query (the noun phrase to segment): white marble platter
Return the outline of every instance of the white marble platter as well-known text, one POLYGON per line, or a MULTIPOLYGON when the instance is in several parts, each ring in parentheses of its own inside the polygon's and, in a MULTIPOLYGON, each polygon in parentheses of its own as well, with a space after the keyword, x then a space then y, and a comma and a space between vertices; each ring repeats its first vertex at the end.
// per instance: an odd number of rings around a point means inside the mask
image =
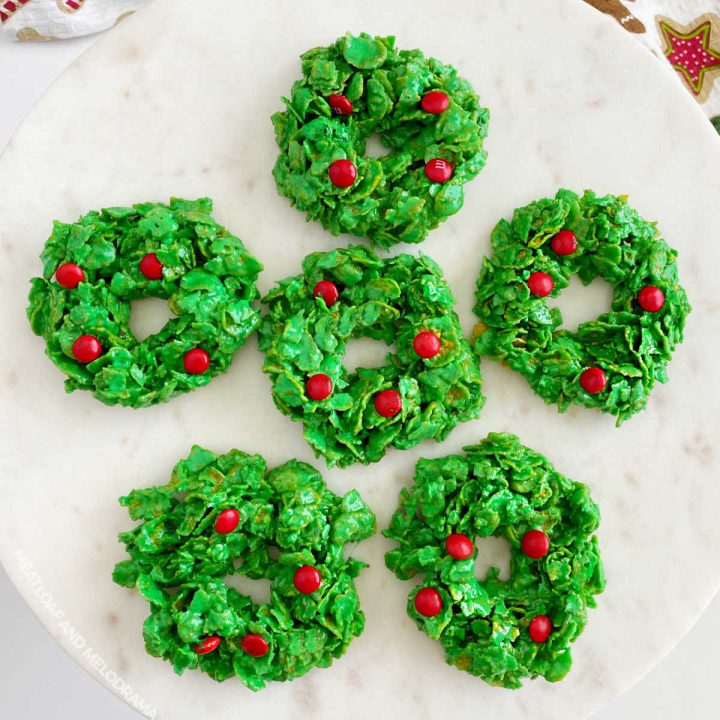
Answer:
MULTIPOLYGON (((484 717, 496 720, 581 720, 634 682, 672 648, 705 607, 720 581, 718 452, 715 446, 720 410, 720 296, 716 279, 720 262, 720 141, 671 73, 610 21, 575 0, 481 2, 292 0, 157 0, 104 38, 68 70, 39 103, 0 160, 0 239, 2 470, 0 558, 32 609, 74 658, 102 682, 162 718, 378 718, 484 717), (299 72, 300 52, 332 41, 347 30, 397 35, 399 47, 419 47, 462 70, 491 110, 488 167, 466 189, 466 207, 433 233, 420 249, 440 262, 454 290, 464 328, 472 329, 472 290, 492 225, 515 207, 564 187, 626 194, 680 252, 681 275, 693 305, 685 342, 670 365, 670 384, 656 388, 648 410, 616 430, 611 417, 582 409, 560 415, 537 399, 519 376, 493 362, 482 362, 488 400, 481 419, 457 428, 444 444, 426 443, 408 452, 392 452, 376 466, 324 472, 335 492, 358 486, 385 525, 418 457, 451 453, 493 431, 513 431, 570 476, 589 484, 604 516, 599 535, 609 583, 574 650, 574 669, 563 683, 530 682, 520 691, 497 690, 444 664, 440 646, 419 633, 404 612, 409 583, 398 582, 382 565, 388 543, 378 535, 354 551, 371 565, 358 582, 368 629, 332 667, 254 695, 237 682, 215 683, 199 672, 176 677, 168 664, 145 655, 140 631, 147 605, 137 594, 113 585, 109 573, 124 553, 114 537, 130 523, 115 498, 133 488, 162 482, 195 442, 221 452, 234 447, 260 452, 274 465, 294 456, 316 464, 299 427, 275 411, 254 338, 238 355, 229 373, 206 388, 158 407, 137 411, 101 405, 88 394, 64 395, 61 376, 43 354, 43 342, 32 335, 24 315, 29 278, 41 271, 37 257, 54 218, 71 221, 90 208, 177 195, 214 197, 217 214, 265 264, 261 290, 297 270, 305 253, 344 244, 304 218, 276 193, 270 172, 276 152, 269 118, 299 72)), ((561 304, 575 322, 597 314, 608 294, 568 291, 561 304)))

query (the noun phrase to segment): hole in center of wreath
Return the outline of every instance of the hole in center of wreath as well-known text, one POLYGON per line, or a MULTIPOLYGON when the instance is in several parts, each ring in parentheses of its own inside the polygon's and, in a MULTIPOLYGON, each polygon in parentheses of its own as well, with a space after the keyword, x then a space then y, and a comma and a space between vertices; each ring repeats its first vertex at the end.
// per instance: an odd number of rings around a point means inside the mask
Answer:
POLYGON ((379 134, 374 133, 367 137, 366 142, 365 157, 378 158, 383 157, 389 153, 389 150, 381 141, 379 134))
POLYGON ((151 335, 160 331, 169 320, 176 317, 169 306, 166 299, 151 297, 132 301, 130 318, 129 323, 130 329, 136 339, 141 342, 151 335))
POLYGON ((563 320, 561 328, 574 333, 582 323, 593 320, 602 314, 610 312, 612 303, 613 289, 611 285, 601 278, 595 278, 589 285, 584 286, 577 274, 572 276, 568 287, 562 290, 558 298, 548 299, 548 307, 556 307, 561 311, 563 320))
POLYGON ((478 548, 478 552, 475 562, 475 575, 478 579, 482 580, 486 578, 489 570, 492 568, 497 568, 499 572, 498 578, 504 581, 510 579, 511 552, 510 543, 504 538, 491 536, 483 538, 475 537, 474 544, 478 548))
POLYGON ((352 372, 360 367, 365 368, 378 368, 385 365, 388 353, 394 354, 396 350, 395 345, 389 346, 383 342, 364 337, 351 339, 346 343, 345 354, 343 360, 343 364, 347 371, 352 372))
POLYGON ((227 586, 235 589, 240 593, 248 597, 256 604, 269 604, 271 595, 271 581, 267 579, 252 579, 245 575, 239 574, 235 574, 225 578, 224 581, 227 586))

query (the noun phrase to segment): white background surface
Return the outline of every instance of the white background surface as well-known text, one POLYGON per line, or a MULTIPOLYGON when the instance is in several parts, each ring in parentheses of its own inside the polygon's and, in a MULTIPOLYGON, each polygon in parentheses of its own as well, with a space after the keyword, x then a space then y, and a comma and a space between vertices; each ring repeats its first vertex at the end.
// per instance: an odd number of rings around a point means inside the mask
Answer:
MULTIPOLYGON (((56 719, 98 717, 108 720, 137 717, 134 712, 104 690, 69 659, 40 626, 2 573, 0 577, 0 606, 6 627, 2 630, 4 652, 0 654, 0 718, 51 718, 56 719)), ((709 692, 716 684, 716 670, 720 665, 720 648, 715 640, 720 636, 720 600, 716 600, 692 631, 667 660, 627 694, 614 702, 596 716, 595 720, 625 720, 654 717, 661 720, 680 717, 692 720, 717 720, 718 693, 709 692)), ((0 41, 0 147, 4 147, 11 134, 35 101, 59 72, 91 43, 91 39, 61 43, 22 45, 0 41)), ((658 528, 658 541, 661 546, 662 528, 658 528)), ((0 201, 0 223, 2 219, 2 201, 0 201)))

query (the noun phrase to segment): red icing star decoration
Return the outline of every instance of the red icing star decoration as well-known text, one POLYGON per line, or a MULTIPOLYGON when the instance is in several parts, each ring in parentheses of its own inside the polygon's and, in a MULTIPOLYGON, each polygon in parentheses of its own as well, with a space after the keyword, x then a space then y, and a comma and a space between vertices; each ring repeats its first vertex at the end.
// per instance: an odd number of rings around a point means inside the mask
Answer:
POLYGON ((667 44, 665 54, 672 67, 679 72, 695 95, 701 95, 706 75, 709 71, 720 71, 720 48, 714 49, 710 47, 710 39, 712 26, 709 19, 687 33, 683 33, 673 27, 665 20, 660 20, 659 26, 667 44))

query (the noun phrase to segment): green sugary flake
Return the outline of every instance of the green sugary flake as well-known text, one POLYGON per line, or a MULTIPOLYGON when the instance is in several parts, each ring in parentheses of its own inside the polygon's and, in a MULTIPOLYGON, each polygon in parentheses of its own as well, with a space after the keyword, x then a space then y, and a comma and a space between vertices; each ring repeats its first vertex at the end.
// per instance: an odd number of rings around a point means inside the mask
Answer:
POLYGON ((196 666, 220 682, 235 675, 252 690, 262 689, 268 681, 298 678, 314 667, 328 667, 364 629, 364 621, 353 579, 366 564, 344 556, 344 544, 359 542, 375 534, 376 517, 354 489, 341 498, 330 491, 316 469, 294 459, 268 472, 263 458, 236 450, 220 456, 195 446, 189 457, 177 464, 167 485, 133 491, 120 501, 141 524, 119 536, 130 558, 116 564, 112 579, 121 586, 134 587, 150 603, 150 613, 142 628, 148 654, 168 660, 178 674, 196 666), (271 581, 270 603, 259 605, 224 582, 233 574, 271 581), (310 565, 320 571, 321 587, 310 594, 301 594, 294 585, 294 573, 302 565, 310 565), (242 639, 249 634, 260 635, 270 646, 266 655, 254 658, 242 649, 242 639), (220 513, 235 508, 240 518, 236 529, 223 535, 214 529, 220 513), (207 654, 197 654, 195 647, 212 636, 220 638, 219 647, 207 654))
POLYGON ((385 61, 387 57, 387 49, 385 43, 379 38, 374 38, 364 33, 357 37, 352 36, 348 33, 343 39, 342 44, 344 57, 347 62, 354 67, 368 70, 381 66, 385 61))
POLYGON ((262 300, 269 306, 259 329, 259 347, 266 354, 263 370, 272 378, 274 403, 285 414, 304 423, 304 436, 317 455, 322 455, 329 466, 376 462, 383 457, 387 448, 407 449, 426 439, 444 440, 458 423, 478 417, 484 401, 479 365, 453 311, 454 298, 438 267, 429 257, 404 254, 383 260, 366 247, 353 246, 331 252, 310 254, 303 262, 303 275, 286 278, 262 300), (351 373, 342 365, 347 341, 360 337, 368 337, 396 347, 395 354, 388 352, 386 364, 378 368, 359 368, 351 373), (383 390, 396 390, 402 398, 402 410, 393 417, 383 417, 374 408, 374 397, 383 390), (414 338, 425 330, 440 338, 441 346, 437 356, 424 360, 414 351, 414 338), (331 377, 333 391, 325 400, 310 400, 306 390, 307 379, 317 373, 331 377), (328 308, 322 297, 314 298, 315 284, 324 280, 336 284, 340 298, 328 308))
POLYGON ((259 322, 257 278, 263 266, 246 250, 241 240, 213 221, 211 199, 205 198, 194 201, 172 198, 169 205, 145 203, 123 208, 111 208, 87 213, 74 224, 56 223, 42 253, 43 278, 32 278, 27 314, 33 331, 45 339, 47 355, 68 378, 64 383, 68 392, 79 389, 90 390, 96 398, 107 404, 142 407, 158 403, 205 385, 228 368, 234 354, 255 330, 259 322), (161 330, 139 342, 130 329, 131 301, 149 297, 165 298, 175 315, 161 330), (99 358, 86 365, 74 359, 72 345, 80 335, 97 336, 104 351, 99 358), (75 289, 67 289, 51 278, 59 266, 67 262, 81 266, 85 278, 75 289), (182 363, 186 352, 199 346, 210 355, 210 368, 202 374, 189 374, 182 363), (155 253, 163 268, 163 278, 151 281, 140 272, 140 261, 148 253, 155 253))
POLYGON ((554 199, 541 199, 515 211, 511 221, 501 220, 492 232, 493 257, 485 258, 477 283, 475 313, 481 318, 474 334, 474 351, 503 361, 522 374, 545 403, 555 403, 562 413, 573 403, 601 410, 616 416, 618 425, 645 408, 655 381, 667 382, 666 367, 677 344, 682 341, 686 318, 691 309, 686 294, 678 282, 677 253, 661 238, 654 223, 644 220, 627 202, 626 196, 598 196, 589 190, 582 196, 561 188, 554 199), (562 328, 562 312, 548 307, 546 299, 530 293, 527 282, 533 272, 548 273, 555 283, 550 298, 558 296, 568 285, 572 275, 577 274, 585 285, 599 276, 613 286, 612 311, 580 325, 574 333, 562 328), (643 311, 637 300, 639 292, 646 286, 658 287, 665 295, 664 306, 657 312, 643 311), (584 370, 598 366, 607 378, 604 390, 590 395, 578 381, 584 370), (552 238, 562 229, 570 230, 577 237, 577 249, 570 255, 557 255, 551 248, 552 238))
POLYGON ((480 173, 487 159, 483 144, 490 116, 468 82, 457 75, 457 70, 415 50, 396 50, 393 37, 374 37, 362 32, 358 37, 348 33, 330 46, 312 49, 301 56, 303 77, 293 85, 290 97, 284 100, 287 110, 273 114, 272 120, 280 153, 273 171, 279 192, 312 220, 316 220, 334 234, 347 233, 370 239, 376 245, 387 247, 399 242, 420 243, 442 220, 459 211, 463 203, 463 185, 480 173), (329 166, 338 159, 349 159, 357 167, 357 181, 345 190, 332 185, 328 175, 329 166), (453 177, 444 184, 433 183, 425 176, 425 163, 434 158, 443 158, 453 166, 453 177), (450 97, 449 109, 439 114, 426 113, 420 106, 422 96, 431 91, 442 91, 450 97), (353 110, 348 116, 334 115, 327 100, 331 94, 342 94, 352 102, 353 110), (365 156, 366 139, 376 133, 389 152, 379 159, 365 156))
POLYGON ((413 589, 408 600, 408 613, 422 631, 441 642, 449 664, 484 679, 488 683, 509 688, 520 688, 522 679, 543 676, 551 682, 561 680, 571 668, 570 644, 580 635, 587 621, 587 609, 595 606, 594 596, 604 590, 605 581, 595 532, 599 523, 599 510, 587 487, 560 474, 545 457, 526 447, 514 435, 492 433, 478 445, 464 448, 465 454, 418 461, 413 488, 402 490, 399 507, 383 534, 400 545, 386 554, 386 566, 404 581, 423 574, 421 585, 413 589), (476 578, 474 566, 477 548, 469 559, 457 560, 450 556, 444 544, 453 532, 472 538, 493 536, 506 539, 511 550, 510 579, 502 581, 493 567, 484 579, 476 578), (435 588, 443 600, 442 612, 433 617, 422 617, 415 608, 414 599, 421 588, 435 588), (531 559, 520 549, 523 536, 530 530, 542 530, 550 540, 549 552, 540 559, 531 559), (529 623, 540 614, 550 618, 553 630, 545 643, 536 643, 529 637, 529 623))

